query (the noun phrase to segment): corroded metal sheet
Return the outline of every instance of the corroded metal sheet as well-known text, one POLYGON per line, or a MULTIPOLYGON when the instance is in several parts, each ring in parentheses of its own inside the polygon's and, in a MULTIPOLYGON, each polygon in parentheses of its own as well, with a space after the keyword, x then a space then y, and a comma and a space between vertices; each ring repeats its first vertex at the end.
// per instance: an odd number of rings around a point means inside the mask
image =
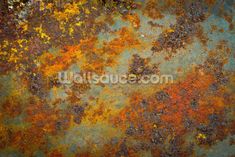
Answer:
MULTIPOLYGON (((205 157, 234 157, 235 153, 234 139, 235 129, 234 113, 235 101, 235 63, 234 10, 235 4, 233 0, 206 0, 202 1, 180 0, 70 0, 66 1, 58 0, 0 0, 0 7, 0 157, 113 157, 205 157), (60 77, 69 73, 82 74, 90 73, 102 76, 109 74, 118 75, 130 74, 139 80, 134 83, 109 83, 105 82, 93 83, 87 81, 78 83, 78 78, 65 84, 60 77), (170 82, 146 83, 138 81, 144 76, 150 75, 161 76, 167 75, 174 79, 170 82)), ((85 75, 86 80, 90 76, 85 75)))

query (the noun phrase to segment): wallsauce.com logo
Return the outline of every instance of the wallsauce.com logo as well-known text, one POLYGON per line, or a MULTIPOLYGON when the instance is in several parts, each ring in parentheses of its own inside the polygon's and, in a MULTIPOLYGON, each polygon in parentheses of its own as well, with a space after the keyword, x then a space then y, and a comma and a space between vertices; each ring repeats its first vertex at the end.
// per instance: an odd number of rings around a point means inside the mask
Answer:
POLYGON ((138 76, 134 74, 108 74, 98 75, 95 73, 90 72, 84 73, 73 72, 69 72, 65 71, 67 72, 59 72, 58 75, 58 79, 59 83, 64 84, 74 84, 72 83, 79 84, 87 84, 85 83, 92 84, 101 84, 99 83, 106 84, 167 84, 175 82, 172 75, 158 75, 154 74, 150 75, 146 75, 138 76))

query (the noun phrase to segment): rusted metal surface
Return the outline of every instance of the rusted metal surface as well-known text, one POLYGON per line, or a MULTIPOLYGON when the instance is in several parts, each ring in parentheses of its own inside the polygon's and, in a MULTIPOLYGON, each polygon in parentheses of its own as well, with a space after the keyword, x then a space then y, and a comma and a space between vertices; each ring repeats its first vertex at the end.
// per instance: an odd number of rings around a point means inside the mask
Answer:
POLYGON ((36 1, 10 1, 0 0, 0 7, 0 153, 0 157, 19 157, 24 156, 47 157, 117 157, 121 156, 140 157, 205 157, 231 157, 235 156, 234 135, 235 79, 234 75, 235 63, 234 10, 235 4, 233 0, 209 0, 201 1, 171 0, 110 0, 36 1), (117 74, 134 74, 140 77, 144 75, 159 74, 169 74, 174 76, 174 83, 166 84, 93 84, 88 83, 67 85, 61 84, 58 80, 58 75, 60 71, 93 72, 100 75, 108 73, 117 74))

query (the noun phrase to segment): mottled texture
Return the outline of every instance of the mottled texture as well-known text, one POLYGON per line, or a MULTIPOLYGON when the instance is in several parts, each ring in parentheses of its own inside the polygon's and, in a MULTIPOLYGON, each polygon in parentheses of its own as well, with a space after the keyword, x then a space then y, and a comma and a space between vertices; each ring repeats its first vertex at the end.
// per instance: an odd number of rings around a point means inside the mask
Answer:
POLYGON ((73 0, 69 1, 51 0, 36 0, 32 1, 24 0, 0 0, 0 157, 128 157, 235 157, 235 147, 234 143, 235 133, 234 109, 235 105, 235 62, 234 11, 235 4, 233 0, 144 0, 73 0), (97 74, 135 74, 138 78, 144 75, 159 74, 168 74, 174 76, 174 83, 162 84, 91 84, 87 83, 66 85, 58 81, 58 73, 62 71, 73 71, 82 73, 93 72, 97 74))

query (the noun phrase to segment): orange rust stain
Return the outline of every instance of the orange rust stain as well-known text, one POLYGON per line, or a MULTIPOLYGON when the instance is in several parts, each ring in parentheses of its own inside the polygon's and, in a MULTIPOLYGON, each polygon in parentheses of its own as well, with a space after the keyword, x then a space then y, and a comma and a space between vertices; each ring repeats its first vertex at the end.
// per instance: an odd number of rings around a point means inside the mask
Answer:
POLYGON ((130 101, 131 102, 129 103, 134 105, 140 103, 143 99, 144 97, 139 93, 133 93, 130 101))
POLYGON ((131 31, 126 28, 123 28, 117 32, 116 32, 119 37, 112 40, 113 41, 103 43, 103 47, 99 48, 96 47, 97 38, 94 37, 86 40, 81 40, 79 45, 71 46, 66 46, 59 52, 58 57, 47 53, 43 54, 40 58, 42 64, 39 69, 43 72, 45 76, 52 76, 56 74, 60 71, 64 70, 74 63, 79 62, 81 63, 82 70, 87 71, 93 71, 98 73, 102 73, 105 66, 112 66, 116 63, 115 58, 126 49, 136 48, 141 44, 135 37, 132 31, 131 31), (95 59, 91 59, 93 54, 97 57, 95 59))
POLYGON ((44 145, 46 141, 45 140, 43 137, 44 137, 44 133, 38 128, 40 127, 31 127, 21 131, 17 131, 12 133, 12 143, 10 145, 13 147, 19 148, 20 150, 26 154, 29 154, 26 156, 30 156, 32 155, 31 153, 35 151, 40 147, 44 145))
POLYGON ((126 20, 130 21, 133 27, 137 29, 141 28, 140 27, 140 19, 138 15, 139 14, 133 13, 129 14, 124 17, 124 20, 126 20))
MULTIPOLYGON (((196 36, 201 42, 204 46, 206 46, 209 39, 203 31, 203 28, 202 27, 198 27, 196 34, 196 36)), ((212 29, 216 29, 214 26, 212 29)))
POLYGON ((18 101, 17 100, 17 99, 10 97, 2 106, 3 111, 11 117, 15 117, 19 115, 20 113, 21 115, 22 109, 21 105, 23 105, 18 101))
POLYGON ((91 157, 93 156, 89 154, 91 153, 86 152, 84 153, 82 153, 76 154, 76 157, 91 157))
MULTIPOLYGON (((26 122, 30 122, 34 127, 40 127, 39 131, 40 130, 45 133, 51 133, 55 134, 56 132, 56 122, 57 122, 64 119, 69 119, 68 115, 60 115, 60 114, 59 110, 55 110, 52 108, 50 109, 46 107, 46 106, 39 102, 40 103, 35 102, 34 104, 27 107, 26 106, 26 111, 28 115, 25 120, 26 122)), ((65 123, 66 127, 68 126, 68 123, 65 123)))
POLYGON ((209 86, 213 81, 213 77, 210 75, 202 75, 195 73, 197 74, 191 74, 187 76, 186 80, 178 85, 174 85, 170 88, 165 91, 171 96, 170 102, 171 106, 167 108, 166 107, 166 112, 171 114, 166 114, 161 117, 164 122, 169 123, 178 129, 176 129, 176 132, 180 133, 184 129, 183 122, 185 116, 188 115, 190 116, 193 113, 198 115, 196 116, 205 116, 201 119, 206 120, 209 113, 208 112, 203 115, 201 115, 200 111, 204 113, 204 110, 195 111, 191 109, 190 104, 193 99, 197 98, 199 94, 203 91, 207 90, 209 86), (187 91, 184 96, 180 93, 184 88, 187 91), (190 115, 189 112, 193 112, 190 115))
POLYGON ((49 157, 63 157, 63 155, 59 150, 56 150, 52 151, 49 155, 49 157))
POLYGON ((216 0, 205 0, 206 4, 210 6, 216 5, 215 4, 216 0))
MULTIPOLYGON (((212 94, 211 96, 203 95, 201 94, 206 92, 211 84, 215 81, 213 75, 207 74, 200 72, 194 72, 189 74, 184 81, 171 86, 171 87, 164 90, 170 97, 166 102, 158 102, 153 95, 153 97, 145 98, 148 101, 147 111, 150 112, 155 110, 159 111, 164 109, 164 114, 161 115, 161 121, 165 124, 169 124, 175 128, 175 133, 179 135, 185 132, 185 128, 184 123, 186 116, 195 120, 196 123, 208 123, 208 116, 213 113, 217 113, 223 110, 225 106, 225 101, 222 96, 218 96, 215 98, 212 94), (192 109, 190 103, 195 99, 199 99, 197 109, 192 109), (182 90, 186 91, 182 94, 182 90)), ((139 94, 132 94, 129 105, 119 112, 118 117, 115 117, 110 121, 124 130, 127 128, 126 123, 127 122, 137 125, 141 123, 146 130, 153 128, 153 124, 151 122, 147 122, 143 119, 142 114, 144 110, 140 105, 140 103, 144 97, 139 94)))
POLYGON ((136 37, 135 37, 133 32, 124 27, 115 33, 120 37, 114 39, 109 42, 104 42, 102 48, 96 48, 92 49, 92 53, 93 52, 97 55, 99 55, 99 59, 94 61, 95 62, 86 62, 83 67, 83 69, 91 71, 94 71, 98 73, 102 73, 105 66, 113 66, 117 63, 116 61, 116 57, 118 57, 124 50, 134 48, 139 48, 140 44, 140 43, 136 37))
POLYGON ((71 46, 66 46, 59 52, 59 56, 55 56, 51 54, 45 53, 42 57, 41 59, 43 64, 42 63, 41 70, 46 76, 52 76, 60 71, 64 70, 69 67, 72 63, 77 62, 83 57, 83 49, 84 51, 86 50, 94 47, 96 40, 97 42, 96 38, 90 38, 92 39, 82 40, 81 40, 79 45, 71 46))
POLYGON ((225 13, 224 18, 229 24, 229 29, 231 32, 234 28, 233 17, 233 15, 229 15, 225 13))
MULTIPOLYGON (((126 140, 123 139, 120 139, 118 143, 114 145, 116 146, 114 148, 114 146, 110 144, 106 144, 104 145, 104 149, 105 155, 103 156, 108 157, 115 156, 115 154, 119 151, 119 147, 120 148, 122 143, 126 140)), ((127 147, 128 156, 131 157, 137 157, 140 155, 137 153, 131 148, 127 147)))
POLYGON ((146 7, 144 11, 144 15, 145 14, 150 17, 154 19, 162 19, 164 17, 161 12, 160 7, 159 7, 157 2, 153 0, 149 0, 146 5, 146 7))
POLYGON ((133 32, 124 27, 116 33, 119 35, 119 38, 116 38, 111 41, 108 43, 104 42, 104 46, 103 49, 104 53, 111 54, 109 55, 114 56, 121 53, 122 52, 126 49, 134 48, 139 46, 140 44, 140 42, 134 36, 133 32))

